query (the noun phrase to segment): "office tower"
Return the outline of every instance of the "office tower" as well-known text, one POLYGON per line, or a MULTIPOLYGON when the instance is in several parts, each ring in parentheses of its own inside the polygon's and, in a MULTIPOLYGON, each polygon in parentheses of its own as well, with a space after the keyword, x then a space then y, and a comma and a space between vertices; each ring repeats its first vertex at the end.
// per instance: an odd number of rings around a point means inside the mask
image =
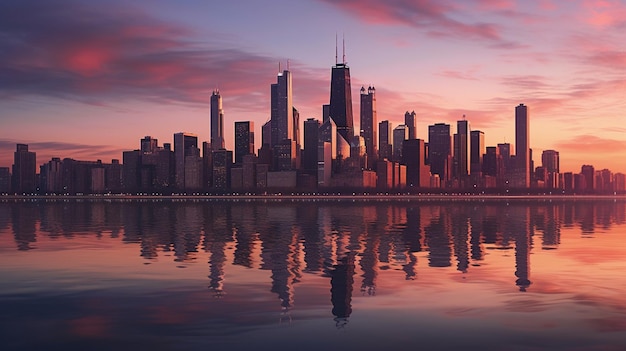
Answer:
POLYGON ((350 71, 345 60, 345 51, 344 58, 342 63, 337 63, 332 67, 331 78, 329 116, 333 118, 337 126, 338 133, 341 134, 346 141, 350 141, 354 134, 351 90, 350 75, 350 71))
POLYGON ((395 162, 400 162, 402 158, 403 143, 408 137, 408 130, 405 125, 400 125, 393 129, 393 153, 392 157, 395 162))
POLYGON ((449 166, 449 159, 451 155, 451 146, 450 125, 442 123, 439 123, 429 126, 428 156, 432 175, 437 174, 442 182, 449 180, 450 171, 449 166))
POLYGON ((217 190, 226 190, 230 188, 231 175, 232 157, 233 157, 232 152, 224 149, 222 149, 213 151, 212 156, 212 169, 213 173, 212 182, 213 188, 217 190))
POLYGON ((320 127, 319 132, 319 141, 320 143, 324 142, 328 142, 331 147, 331 157, 333 160, 337 158, 337 140, 338 134, 336 125, 333 118, 327 118, 320 127))
POLYGON ((406 165, 406 185, 410 188, 424 188, 430 186, 430 167, 426 165, 425 158, 425 144, 423 140, 419 139, 409 139, 403 141, 402 159, 400 163, 406 165))
POLYGON ((584 190, 588 192, 592 192, 596 189, 595 174, 595 170, 594 166, 590 165, 582 165, 580 174, 583 179, 584 179, 585 186, 580 186, 581 190, 584 190))
POLYGON ((154 153, 157 151, 158 145, 158 140, 153 138, 150 136, 145 136, 142 140, 141 138, 140 144, 141 148, 140 149, 142 153, 154 153))
POLYGON ((9 193, 11 190, 11 176, 9 167, 0 167, 0 194, 5 193, 9 193))
MULTIPOLYGON (((118 193, 123 190, 122 181, 122 171, 123 167, 120 163, 119 159, 112 159, 111 164, 104 164, 105 176, 105 190, 112 193, 118 193)), ((173 169, 173 154, 170 160, 172 160, 171 164, 170 169, 173 169)), ((171 180, 171 170, 168 174, 171 180)), ((171 144, 164 144, 169 146, 171 144)), ((169 185, 172 183, 168 183, 168 187, 169 185)))
POLYGON ((202 183, 202 187, 205 191, 212 188, 213 171, 212 166, 213 166, 212 149, 210 142, 202 142, 202 175, 203 179, 202 183))
POLYGON ((47 193, 59 194, 63 193, 63 183, 62 162, 60 158, 56 157, 41 166, 40 177, 41 184, 40 187, 42 192, 47 193))
POLYGON ((300 117, 299 112, 294 106, 293 111, 293 124, 292 122, 293 128, 293 141, 295 145, 295 169, 300 169, 302 160, 301 150, 300 127, 300 117))
POLYGON ((175 184, 178 189, 186 189, 186 184, 190 184, 197 179, 201 179, 201 174, 188 174, 187 172, 196 172, 201 173, 201 160, 197 170, 196 169, 195 164, 200 155, 198 147, 198 137, 194 134, 182 132, 174 134, 175 173, 175 184), (186 163, 188 161, 195 163, 193 164, 188 166, 186 163), (192 177, 191 182, 187 181, 187 176, 192 177))
POLYGON ((515 146, 516 154, 515 154, 517 170, 515 186, 526 188, 530 187, 530 174, 531 164, 529 138, 529 121, 528 108, 524 104, 520 104, 515 109, 515 132, 516 144, 515 146))
MULTIPOLYGON (((130 192, 134 192, 138 191, 140 187, 141 157, 141 150, 134 150, 132 151, 124 151, 122 161, 123 162, 122 169, 122 176, 123 174, 122 184, 125 191, 130 192)), ((64 159, 64 168, 69 168, 65 161, 68 159, 64 159)))
POLYGON ((254 155, 255 151, 254 146, 254 122, 250 121, 244 121, 242 122, 235 122, 235 132, 234 130, 235 138, 235 163, 241 165, 243 162, 243 157, 250 154, 254 155))
POLYGON ((457 121, 457 132, 454 136, 454 149, 453 154, 454 166, 454 170, 453 174, 456 179, 459 180, 459 185, 463 186, 470 173, 470 131, 469 122, 465 119, 465 115, 463 120, 457 121))
POLYGON ((408 139, 417 139, 417 128, 416 113, 413 111, 409 113, 409 111, 405 112, 405 123, 403 123, 407 126, 408 130, 408 139))
POLYGON ((483 165, 483 156, 485 153, 484 132, 478 130, 474 130, 470 132, 470 171, 470 175, 476 175, 480 176, 480 173, 482 173, 483 165))
POLYGON ((292 88, 292 79, 290 71, 285 70, 277 75, 277 83, 271 85, 271 146, 279 144, 288 139, 294 141, 293 111, 292 88))
POLYGON ((542 154, 542 166, 545 170, 547 174, 546 175, 545 183, 547 188, 560 188, 559 179, 560 168, 559 163, 559 152, 554 150, 544 150, 542 154))
POLYGON ((261 143, 262 146, 265 145, 271 146, 271 120, 269 120, 262 126, 261 143))
POLYGON ((312 174, 316 174, 317 170, 318 155, 319 129, 321 125, 320 121, 313 118, 308 118, 304 123, 304 142, 303 165, 304 170, 312 174))
POLYGON ((484 175, 493 177, 497 177, 502 174, 502 160, 501 156, 497 147, 487 147, 484 155, 483 156, 483 166, 482 171, 484 175))
POLYGON ((317 154, 317 182, 318 186, 323 187, 327 187, 331 185, 330 181, 332 172, 332 153, 333 147, 331 142, 324 141, 320 139, 318 143, 317 154))
POLYGON ((375 87, 368 87, 367 91, 362 86, 360 96, 360 119, 361 135, 365 140, 366 152, 370 165, 377 157, 377 124, 378 124, 377 119, 375 87))
POLYGON ((378 126, 379 128, 378 132, 379 140, 379 159, 386 159, 391 160, 393 151, 392 125, 391 125, 390 121, 386 120, 380 122, 378 126))
POLYGON ((210 133, 211 137, 211 147, 215 150, 223 149, 225 147, 224 136, 224 115, 222 105, 222 99, 219 90, 215 89, 213 92, 210 99, 211 110, 210 113, 210 119, 211 129, 210 133))
POLYGON ((36 153, 28 150, 28 145, 24 144, 17 144, 14 154, 14 161, 12 175, 12 192, 17 193, 32 193, 36 191, 36 153))

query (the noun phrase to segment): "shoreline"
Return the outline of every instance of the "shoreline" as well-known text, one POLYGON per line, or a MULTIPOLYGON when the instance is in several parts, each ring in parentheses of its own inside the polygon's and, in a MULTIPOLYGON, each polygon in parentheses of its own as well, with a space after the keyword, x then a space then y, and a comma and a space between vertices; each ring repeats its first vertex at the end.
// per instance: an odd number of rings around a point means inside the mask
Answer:
POLYGON ((200 200, 205 201, 279 201, 283 200, 300 201, 451 201, 520 200, 581 200, 615 200, 626 201, 626 195, 602 195, 548 194, 518 195, 470 194, 366 194, 302 194, 298 195, 272 194, 254 195, 250 194, 224 195, 139 195, 108 194, 104 195, 0 195, 0 201, 13 200, 118 200, 168 200, 183 201, 187 200, 194 201, 200 200))

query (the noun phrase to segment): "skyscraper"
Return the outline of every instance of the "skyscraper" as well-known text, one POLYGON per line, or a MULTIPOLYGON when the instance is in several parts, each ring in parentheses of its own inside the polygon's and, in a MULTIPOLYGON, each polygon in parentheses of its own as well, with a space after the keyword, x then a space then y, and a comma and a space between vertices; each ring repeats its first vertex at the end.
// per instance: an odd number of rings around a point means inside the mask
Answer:
POLYGON ((408 130, 405 125, 400 125, 393 129, 393 160, 399 163, 402 159, 402 153, 404 140, 407 140, 408 136, 408 130))
POLYGON ((457 121, 457 134, 454 135, 454 175, 459 181, 461 186, 470 173, 470 131, 469 122, 466 120, 464 115, 464 119, 457 121))
POLYGON ((408 140, 417 139, 417 128, 416 113, 413 111, 409 113, 409 111, 405 112, 405 123, 403 123, 407 126, 408 130, 408 140))
POLYGON ((373 164, 373 162, 377 157, 377 153, 378 149, 377 144, 377 119, 376 104, 375 87, 368 87, 367 92, 363 86, 360 95, 360 116, 361 136, 365 139, 366 151, 368 158, 368 163, 373 164))
POLYGON ((224 123, 223 121, 224 115, 222 107, 222 99, 218 89, 213 91, 210 101, 211 105, 211 132, 211 146, 213 150, 217 150, 225 148, 224 137, 224 123))
POLYGON ((451 155, 451 147, 450 124, 438 123, 429 126, 428 157, 432 175, 437 174, 442 182, 449 179, 449 159, 451 155))
POLYGON ((379 144, 378 142, 380 152, 379 153, 379 159, 385 159, 391 160, 392 158, 393 143, 392 136, 392 126, 390 121, 386 120, 380 122, 378 126, 379 127, 379 131, 378 135, 379 139, 379 144))
POLYGON ((559 180, 560 179, 559 174, 560 172, 559 167, 559 152, 554 150, 544 150, 542 154, 542 164, 547 174, 547 179, 545 179, 545 183, 547 188, 556 188, 560 187, 559 180))
MULTIPOLYGON (((193 178, 189 180, 195 180, 197 177, 199 181, 199 185, 201 185, 201 179, 200 174, 187 174, 187 173, 195 171, 195 161, 193 165, 187 165, 187 161, 190 161, 194 158, 200 158, 200 152, 198 148, 198 140, 197 135, 189 133, 182 132, 174 134, 175 173, 175 184, 178 189, 186 189, 185 184, 191 183, 186 179, 188 176, 193 178)), ((201 160, 198 165, 200 168, 196 172, 201 173, 201 160)))
POLYGON ((254 143, 255 145, 254 134, 254 122, 250 121, 243 121, 239 122, 235 122, 235 163, 241 165, 243 162, 243 158, 245 155, 254 154, 255 152, 254 143))
POLYGON ((332 67, 331 78, 329 116, 333 118, 337 126, 338 133, 341 134, 346 141, 351 141, 354 134, 351 90, 350 75, 350 71, 345 61, 345 54, 343 63, 337 63, 332 67))
POLYGON ((515 147, 516 153, 515 157, 516 161, 516 167, 515 186, 526 188, 530 187, 530 169, 531 169, 529 137, 529 121, 528 108, 524 104, 520 104, 515 109, 515 131, 516 143, 515 147))
POLYGON ((484 132, 477 130, 472 130, 470 133, 471 137, 470 146, 470 173, 472 176, 482 174, 483 164, 483 156, 485 153, 484 132))
POLYGON ((313 118, 308 118, 304 123, 304 142, 303 165, 304 170, 312 174, 316 174, 317 168, 318 156, 317 158, 318 151, 319 135, 320 121, 313 118))
POLYGON ((277 75, 277 83, 271 85, 271 146, 277 145, 288 139, 294 141, 293 133, 294 129, 293 122, 292 78, 292 77, 290 71, 285 70, 277 75))
POLYGON ((12 191, 16 193, 33 193, 36 189, 36 153, 28 150, 28 145, 24 144, 17 144, 14 154, 14 160, 12 176, 12 191))

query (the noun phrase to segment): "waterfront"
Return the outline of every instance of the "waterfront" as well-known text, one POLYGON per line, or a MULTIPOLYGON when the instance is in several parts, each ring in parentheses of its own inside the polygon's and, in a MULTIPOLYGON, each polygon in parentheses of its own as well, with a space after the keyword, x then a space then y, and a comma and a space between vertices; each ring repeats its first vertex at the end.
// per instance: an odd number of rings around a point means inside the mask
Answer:
POLYGON ((9 349, 125 349, 190 350, 211 348, 254 349, 378 349, 398 345, 435 350, 476 349, 495 350, 618 350, 626 341, 625 255, 626 209, 624 200, 570 200, 400 201, 222 201, 145 199, 141 201, 20 200, 0 202, 0 309, 0 336, 9 349))

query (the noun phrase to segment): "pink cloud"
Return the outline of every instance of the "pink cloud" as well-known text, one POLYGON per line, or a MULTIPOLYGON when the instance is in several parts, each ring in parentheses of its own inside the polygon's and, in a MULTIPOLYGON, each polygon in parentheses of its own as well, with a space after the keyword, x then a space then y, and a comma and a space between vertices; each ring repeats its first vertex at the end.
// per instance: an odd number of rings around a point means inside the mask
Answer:
POLYGON ((586 154, 595 154, 601 151, 603 154, 622 153, 626 148, 626 140, 618 140, 606 138, 602 138, 594 135, 577 135, 571 139, 558 141, 554 144, 558 149, 569 153, 586 154))
MULTIPOLYGON (((361 1, 357 0, 343 0, 337 1, 321 0, 363 20, 368 23, 383 25, 403 25, 413 27, 423 31, 427 34, 434 37, 453 37, 466 39, 468 38, 485 40, 493 44, 507 43, 502 37, 500 28, 497 24, 480 22, 468 23, 455 19, 453 15, 459 8, 454 2, 421 0, 417 1, 393 0, 384 2, 372 0, 361 1)), ((477 2, 479 6, 495 10, 511 7, 510 1, 501 0, 485 0, 477 2)))

